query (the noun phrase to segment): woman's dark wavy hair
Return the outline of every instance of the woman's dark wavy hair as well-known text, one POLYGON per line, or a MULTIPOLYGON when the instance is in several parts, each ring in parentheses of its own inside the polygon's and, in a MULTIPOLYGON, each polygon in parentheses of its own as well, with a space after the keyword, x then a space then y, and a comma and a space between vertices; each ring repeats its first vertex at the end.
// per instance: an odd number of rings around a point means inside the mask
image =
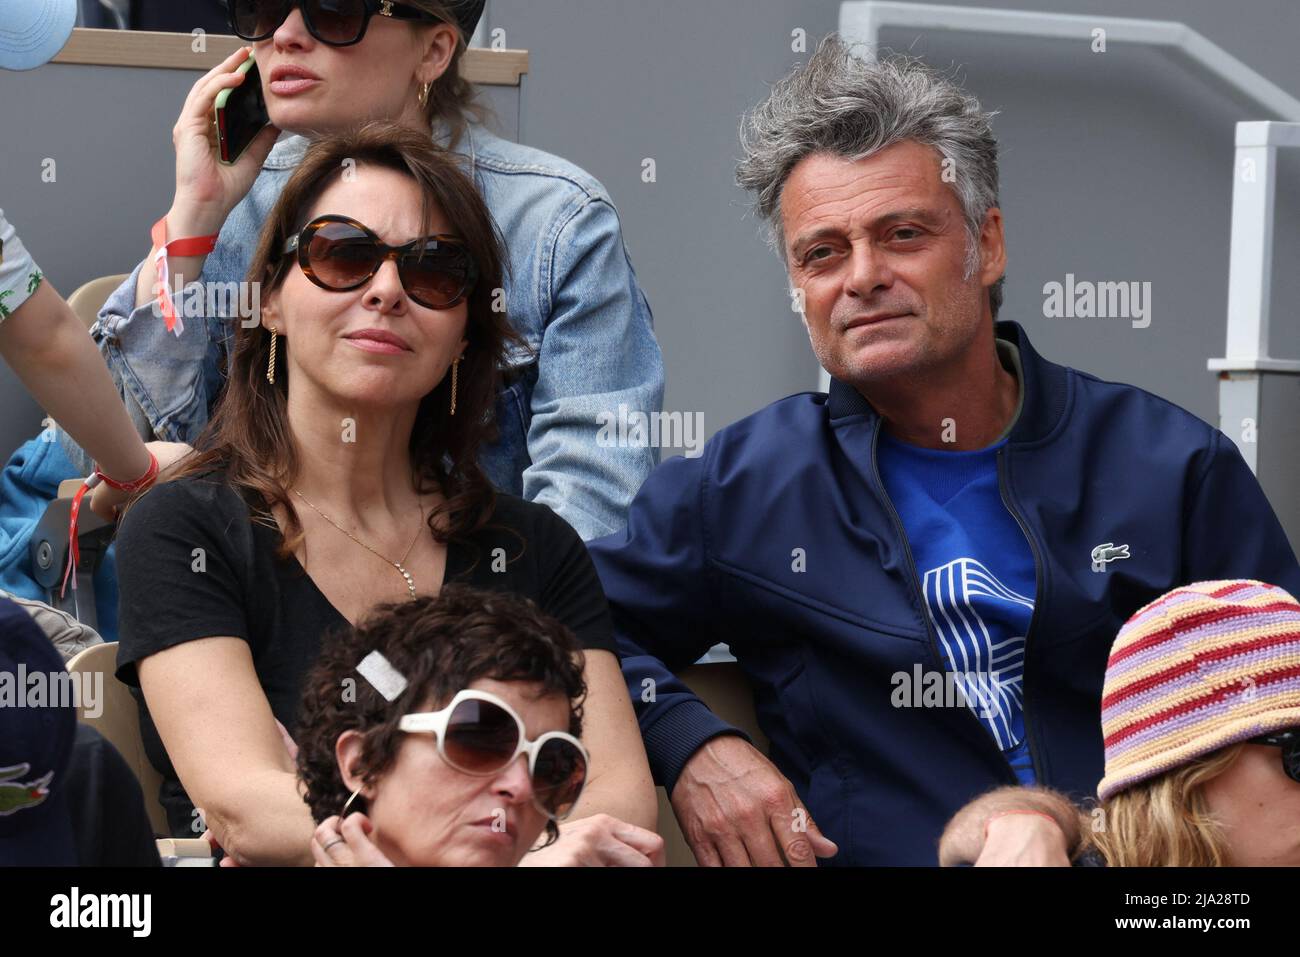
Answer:
MULTIPOLYGON (((539 683, 544 694, 562 694, 570 703, 569 733, 580 738, 585 688, 582 653, 572 630, 521 595, 447 584, 438 596, 377 606, 358 626, 329 635, 307 679, 295 739, 299 742, 298 771, 305 788, 304 798, 317 823, 340 812, 349 795, 335 756, 336 742, 345 731, 357 730, 364 738, 356 772, 368 784, 379 782, 395 760, 404 737, 397 724, 405 713, 443 708, 456 693, 481 678, 539 683), (407 681, 406 691, 390 703, 355 669, 364 657, 378 650, 407 681)), ((556 824, 548 820, 548 844, 559 836, 556 824)))
MULTIPOLYGON (((297 259, 280 253, 286 241, 306 226, 318 196, 345 170, 361 170, 367 166, 391 169, 412 177, 421 188, 423 223, 429 223, 432 210, 437 208, 464 242, 477 268, 477 281, 468 299, 467 346, 460 364, 456 415, 450 415, 451 372, 421 400, 409 444, 416 490, 423 495, 435 487, 445 498, 427 519, 437 541, 465 540, 486 523, 496 502, 493 488, 477 462, 480 448, 495 438, 494 402, 502 386, 501 366, 508 351, 526 346, 493 301, 503 281, 504 243, 472 180, 460 168, 454 154, 438 148, 427 136, 387 122, 370 122, 350 132, 328 135, 309 147, 266 222, 248 273, 248 282, 260 282, 263 297, 280 286, 297 259)), ((169 480, 221 470, 235 488, 250 494, 256 505, 281 505, 287 524, 278 554, 284 560, 294 553, 304 534, 290 493, 302 465, 291 435, 287 416, 288 368, 280 359, 274 386, 266 378, 271 338, 259 317, 238 323, 227 381, 208 424, 195 443, 196 450, 162 478, 169 480)), ((256 520, 271 524, 270 514, 256 514, 256 520)), ((293 348, 281 337, 278 350, 293 348)))

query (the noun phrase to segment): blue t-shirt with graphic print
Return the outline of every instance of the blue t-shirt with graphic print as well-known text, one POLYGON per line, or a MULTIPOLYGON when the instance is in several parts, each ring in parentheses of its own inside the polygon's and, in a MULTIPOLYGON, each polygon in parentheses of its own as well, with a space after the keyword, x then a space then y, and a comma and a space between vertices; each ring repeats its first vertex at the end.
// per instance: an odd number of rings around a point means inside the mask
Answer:
POLYGON ((882 431, 877 450, 880 475, 907 533, 929 615, 954 684, 1007 758, 1022 785, 1034 785, 1035 776, 1024 730, 1023 699, 1024 648, 1036 594, 1034 558, 1023 532, 1003 503, 998 485, 997 454, 1007 439, 975 451, 930 450, 907 444, 882 431))

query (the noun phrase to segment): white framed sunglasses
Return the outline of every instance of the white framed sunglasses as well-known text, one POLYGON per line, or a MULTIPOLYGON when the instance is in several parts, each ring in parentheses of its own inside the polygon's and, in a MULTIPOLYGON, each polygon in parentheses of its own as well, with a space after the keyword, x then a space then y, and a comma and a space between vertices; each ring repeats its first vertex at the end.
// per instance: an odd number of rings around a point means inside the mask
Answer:
POLYGON ((564 820, 575 806, 585 785, 590 758, 580 741, 568 733, 556 731, 546 732, 534 740, 527 739, 523 721, 509 704, 497 696, 485 691, 466 689, 458 692, 447 706, 436 712, 418 712, 405 715, 399 721, 399 730, 409 733, 430 733, 435 735, 439 754, 453 768, 470 775, 486 776, 498 773, 523 754, 527 755, 535 805, 551 820, 564 820))

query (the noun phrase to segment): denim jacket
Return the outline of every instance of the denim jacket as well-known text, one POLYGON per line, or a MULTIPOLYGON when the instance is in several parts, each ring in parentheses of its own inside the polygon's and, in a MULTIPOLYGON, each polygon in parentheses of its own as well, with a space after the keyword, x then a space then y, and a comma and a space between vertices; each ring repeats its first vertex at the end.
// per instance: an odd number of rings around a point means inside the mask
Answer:
MULTIPOLYGON (((649 413, 661 409, 664 380, 661 354, 652 330, 652 316, 623 244, 617 212, 602 185, 583 170, 558 157, 498 137, 481 125, 468 125, 457 146, 505 240, 510 267, 505 287, 507 315, 534 352, 510 355, 508 382, 496 402, 500 439, 481 453, 482 466, 498 489, 550 506, 586 540, 622 529, 630 501, 659 458, 655 448, 601 446, 596 442, 601 413, 612 414, 621 405, 649 413)), ((185 318, 181 336, 167 331, 152 302, 133 309, 140 265, 108 299, 91 329, 139 429, 165 440, 193 442, 207 421, 223 382, 219 362, 232 342, 237 317, 185 318)), ((284 134, 274 146, 252 188, 227 219, 199 278, 205 283, 243 282, 263 225, 309 142, 302 135, 284 134)), ((74 447, 67 449, 79 467, 90 470, 83 453, 74 447)))

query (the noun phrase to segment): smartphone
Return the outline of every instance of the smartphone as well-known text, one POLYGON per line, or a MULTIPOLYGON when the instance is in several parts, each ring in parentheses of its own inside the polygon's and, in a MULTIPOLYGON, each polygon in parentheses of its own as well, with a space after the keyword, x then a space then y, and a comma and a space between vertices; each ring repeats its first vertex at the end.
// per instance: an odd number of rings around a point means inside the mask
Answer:
POLYGON ((245 78, 239 86, 222 90, 215 99, 214 112, 220 162, 226 165, 234 164, 259 132, 270 122, 266 106, 259 73, 251 50, 248 57, 235 71, 245 74, 245 78))

